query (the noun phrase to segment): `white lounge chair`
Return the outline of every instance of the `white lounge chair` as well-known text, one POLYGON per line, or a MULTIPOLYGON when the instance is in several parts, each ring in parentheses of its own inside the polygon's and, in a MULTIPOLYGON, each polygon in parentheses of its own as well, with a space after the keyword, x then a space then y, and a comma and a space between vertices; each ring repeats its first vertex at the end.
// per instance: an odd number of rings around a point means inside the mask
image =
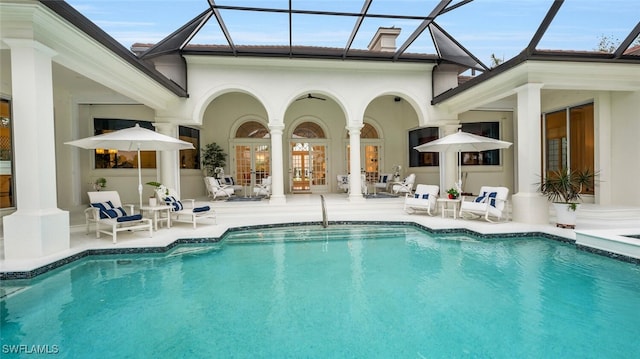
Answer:
POLYGON ((216 216, 215 211, 208 205, 197 207, 195 207, 195 199, 188 199, 180 200, 175 190, 171 189, 168 189, 168 194, 158 189, 156 192, 156 197, 163 203, 173 207, 170 213, 172 223, 177 222, 189 223, 192 224, 195 230, 197 222, 203 219, 213 219, 215 224, 216 216))
POLYGON ((337 185, 338 189, 346 193, 347 192, 349 191, 349 177, 348 175, 340 174, 342 175, 337 175, 337 185))
POLYGON ((382 189, 380 190, 386 191, 389 184, 393 179, 393 174, 387 173, 385 174, 380 174, 378 178, 378 182, 374 182, 374 187, 377 189, 382 189))
POLYGON ((225 175, 219 182, 224 186, 231 186, 231 188, 233 188, 235 192, 240 191, 242 191, 244 187, 236 182, 233 176, 227 175, 225 175))
POLYGON ((413 191, 413 187, 415 180, 415 174, 412 173, 404 179, 401 183, 395 184, 392 187, 393 193, 397 194, 400 193, 410 193, 413 191))
POLYGON ((407 213, 413 213, 417 211, 426 211, 428 215, 433 216, 437 211, 437 199, 439 195, 439 186, 435 185, 417 184, 414 194, 407 193, 405 198, 404 209, 407 213))
POLYGON ((234 195, 235 191, 233 187, 229 185, 221 185, 220 181, 213 177, 204 177, 204 179, 208 195, 210 197, 215 200, 218 197, 229 197, 234 195))
POLYGON ((262 180, 262 183, 256 185, 253 189, 254 195, 258 196, 262 196, 269 197, 271 193, 271 186, 272 180, 270 175, 262 180))
POLYGON ((461 218, 472 218, 484 217, 485 220, 492 223, 502 220, 507 221, 509 218, 507 211, 508 208, 507 201, 509 189, 505 187, 498 187, 482 186, 478 197, 467 198, 463 196, 461 199, 459 214, 461 218))
POLYGON ((114 244, 117 243, 117 233, 121 231, 148 230, 151 238, 153 228, 151 219, 143 218, 141 214, 134 214, 134 205, 126 205, 130 208, 128 212, 124 209, 117 191, 98 191, 94 192, 88 192, 90 203, 90 208, 85 209, 86 230, 89 234, 91 223, 95 224, 96 237, 100 239, 100 233, 111 235, 114 244))

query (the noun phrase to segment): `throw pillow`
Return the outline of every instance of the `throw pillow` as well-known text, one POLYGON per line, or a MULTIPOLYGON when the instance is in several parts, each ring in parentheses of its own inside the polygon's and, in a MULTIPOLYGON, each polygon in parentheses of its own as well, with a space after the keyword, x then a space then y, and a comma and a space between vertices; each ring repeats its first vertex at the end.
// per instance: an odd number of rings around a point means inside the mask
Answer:
POLYGON ((127 215, 126 211, 121 207, 114 207, 111 201, 106 201, 108 202, 92 203, 91 202, 91 206, 99 209, 100 213, 100 218, 103 219, 112 218, 116 218, 127 215))
POLYGON ((422 197, 422 199, 428 199, 429 198, 429 194, 423 194, 422 197))
POLYGON ((174 196, 169 196, 165 198, 165 203, 168 205, 172 206, 172 211, 179 211, 183 209, 184 208, 181 202, 182 201, 177 200, 174 196))

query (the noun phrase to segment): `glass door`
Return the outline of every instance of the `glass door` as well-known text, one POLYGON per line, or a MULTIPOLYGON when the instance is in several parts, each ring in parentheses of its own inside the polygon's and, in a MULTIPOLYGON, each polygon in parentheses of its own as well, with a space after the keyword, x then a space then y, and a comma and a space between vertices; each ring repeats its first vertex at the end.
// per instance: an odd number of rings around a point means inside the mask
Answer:
POLYGON ((291 188, 292 192, 327 192, 327 185, 326 144, 315 144, 296 142, 291 142, 291 188))
POLYGON ((235 147, 235 178, 238 184, 243 186, 245 195, 250 195, 253 187, 256 183, 261 183, 263 179, 270 175, 270 152, 269 145, 263 144, 237 144, 235 147))

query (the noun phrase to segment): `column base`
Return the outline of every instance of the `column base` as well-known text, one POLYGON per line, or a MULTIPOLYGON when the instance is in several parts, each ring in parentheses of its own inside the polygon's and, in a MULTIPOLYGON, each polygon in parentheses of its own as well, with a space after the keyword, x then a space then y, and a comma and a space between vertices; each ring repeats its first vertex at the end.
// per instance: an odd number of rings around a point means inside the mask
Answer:
POLYGON ((10 215, 3 217, 4 235, 4 260, 19 259, 35 259, 69 249, 70 245, 69 212, 65 211, 56 208, 36 211, 17 211, 10 215))
POLYGON ((549 212, 547 199, 538 193, 526 193, 520 192, 512 195, 512 202, 513 206, 512 221, 517 222, 531 224, 549 224, 549 212))
POLYGON ((284 204, 288 201, 286 201, 286 196, 282 195, 271 195, 269 199, 269 203, 272 204, 284 204))
POLYGON ((353 203, 365 202, 366 200, 364 196, 360 193, 359 193, 352 195, 350 194, 348 198, 349 201, 353 203))

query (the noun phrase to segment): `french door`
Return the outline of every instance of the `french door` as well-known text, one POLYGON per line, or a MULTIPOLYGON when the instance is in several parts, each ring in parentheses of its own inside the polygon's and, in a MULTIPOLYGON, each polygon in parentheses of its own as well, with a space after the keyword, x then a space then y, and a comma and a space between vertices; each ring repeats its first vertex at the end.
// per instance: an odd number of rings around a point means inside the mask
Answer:
POLYGON ((246 194, 250 194, 251 188, 268 176, 270 175, 270 148, 268 144, 250 143, 239 143, 234 146, 235 162, 235 178, 237 182, 245 188, 246 194))
POLYGON ((326 159, 327 147, 325 144, 302 142, 290 142, 290 160, 291 176, 290 183, 292 192, 325 192, 328 190, 327 185, 327 163, 326 159))

